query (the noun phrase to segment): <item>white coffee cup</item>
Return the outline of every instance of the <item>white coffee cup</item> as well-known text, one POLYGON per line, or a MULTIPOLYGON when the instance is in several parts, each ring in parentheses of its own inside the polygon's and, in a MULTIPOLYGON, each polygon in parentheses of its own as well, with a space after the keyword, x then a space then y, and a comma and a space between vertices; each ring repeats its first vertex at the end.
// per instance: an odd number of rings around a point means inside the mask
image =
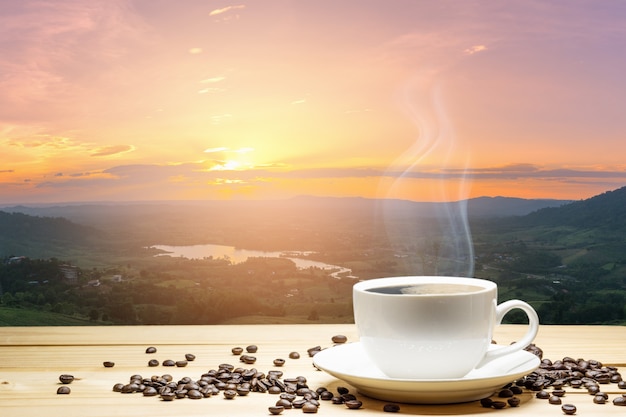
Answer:
POLYGON ((497 305, 497 286, 494 282, 473 278, 433 276, 407 276, 365 280, 353 286, 353 301, 355 321, 363 348, 378 368, 390 378, 409 379, 458 379, 494 359, 523 349, 532 343, 538 331, 539 319, 534 309, 528 303, 518 300, 510 300, 497 305), (495 326, 500 324, 503 317, 512 309, 521 309, 527 314, 529 322, 527 332, 519 341, 507 346, 489 349, 495 326), (404 288, 403 293, 397 288, 404 288))

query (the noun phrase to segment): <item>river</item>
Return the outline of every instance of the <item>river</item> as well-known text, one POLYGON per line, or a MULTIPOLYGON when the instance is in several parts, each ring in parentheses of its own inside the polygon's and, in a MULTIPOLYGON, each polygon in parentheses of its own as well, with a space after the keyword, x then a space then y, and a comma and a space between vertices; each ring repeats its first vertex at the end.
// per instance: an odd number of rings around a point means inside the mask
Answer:
POLYGON ((179 246, 163 245, 154 245, 149 247, 166 252, 155 256, 162 256, 183 257, 189 259, 203 259, 207 258, 220 259, 220 258, 229 260, 233 264, 241 263, 252 257, 279 257, 292 260, 298 269, 306 269, 313 267, 333 271, 329 274, 335 278, 340 278, 345 274, 349 278, 357 278, 351 275, 351 269, 298 257, 298 255, 305 256, 313 252, 301 251, 264 251, 241 249, 231 246, 211 244, 202 244, 198 245, 179 246))

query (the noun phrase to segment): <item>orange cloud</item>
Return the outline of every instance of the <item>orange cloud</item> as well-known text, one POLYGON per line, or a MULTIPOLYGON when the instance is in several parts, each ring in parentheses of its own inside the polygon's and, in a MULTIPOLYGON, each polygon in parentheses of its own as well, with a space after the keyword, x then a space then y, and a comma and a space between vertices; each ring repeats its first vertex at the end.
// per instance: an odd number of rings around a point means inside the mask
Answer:
POLYGON ((99 148, 90 155, 94 157, 110 156, 130 152, 134 150, 134 146, 130 145, 115 145, 111 146, 107 146, 99 148))

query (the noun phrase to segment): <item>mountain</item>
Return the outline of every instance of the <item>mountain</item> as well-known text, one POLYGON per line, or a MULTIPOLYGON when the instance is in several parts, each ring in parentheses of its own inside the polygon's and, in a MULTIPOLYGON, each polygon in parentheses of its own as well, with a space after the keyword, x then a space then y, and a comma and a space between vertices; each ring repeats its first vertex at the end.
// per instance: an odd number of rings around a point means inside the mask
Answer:
POLYGON ((67 253, 67 248, 89 245, 93 243, 95 239, 101 238, 103 234, 95 228, 74 223, 62 217, 45 217, 33 216, 17 212, 11 213, 0 211, 0 256, 19 255, 27 253, 31 256, 52 257, 67 253))
POLYGON ((570 203, 557 208, 551 207, 546 207, 529 214, 522 220, 524 224, 529 225, 574 226, 580 228, 601 228, 613 233, 626 230, 626 187, 604 193, 585 200, 570 203))

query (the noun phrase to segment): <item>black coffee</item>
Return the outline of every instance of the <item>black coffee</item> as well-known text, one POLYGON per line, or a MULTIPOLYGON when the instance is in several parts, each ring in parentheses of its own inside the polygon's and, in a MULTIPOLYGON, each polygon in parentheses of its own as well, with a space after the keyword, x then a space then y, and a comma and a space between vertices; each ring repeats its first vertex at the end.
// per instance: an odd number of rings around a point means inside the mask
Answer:
POLYGON ((394 286, 387 286, 368 289, 365 291, 369 292, 385 294, 397 294, 420 295, 443 295, 469 293, 480 291, 484 287, 462 284, 436 283, 429 283, 425 284, 404 285, 394 286))

